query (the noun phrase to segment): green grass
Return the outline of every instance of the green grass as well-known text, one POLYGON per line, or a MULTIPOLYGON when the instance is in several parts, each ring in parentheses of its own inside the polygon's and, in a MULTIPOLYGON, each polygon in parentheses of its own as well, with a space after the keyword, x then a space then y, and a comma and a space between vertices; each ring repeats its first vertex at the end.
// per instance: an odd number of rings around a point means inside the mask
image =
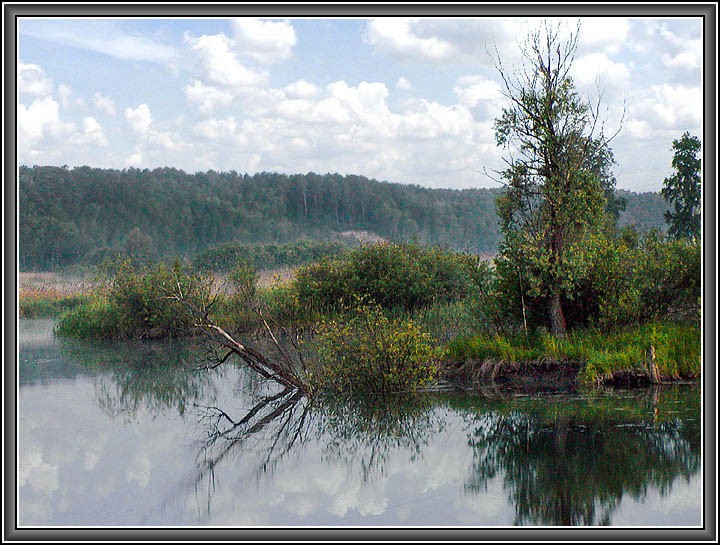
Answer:
POLYGON ((698 376, 701 370, 701 347, 699 325, 692 323, 683 324, 656 323, 639 326, 612 333, 607 333, 592 329, 574 331, 562 340, 545 333, 526 336, 521 334, 513 336, 490 335, 484 334, 460 337, 446 344, 445 357, 448 361, 488 360, 508 364, 539 362, 570 362, 582 364, 579 379, 587 383, 600 383, 620 373, 643 373, 646 368, 647 354, 651 344, 655 349, 657 365, 662 378, 669 379, 698 376))

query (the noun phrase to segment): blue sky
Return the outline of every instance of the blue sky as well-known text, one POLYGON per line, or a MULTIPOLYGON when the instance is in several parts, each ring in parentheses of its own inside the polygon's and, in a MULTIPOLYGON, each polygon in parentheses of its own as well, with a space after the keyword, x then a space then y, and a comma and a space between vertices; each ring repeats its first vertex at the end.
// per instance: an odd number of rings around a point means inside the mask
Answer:
MULTIPOLYGON (((18 151, 20 164, 153 168, 167 165, 191 172, 212 170, 342 173, 431 187, 497 187, 486 171, 500 168, 507 151, 495 145, 493 123, 505 103, 490 53, 496 49, 507 66, 519 66, 519 44, 541 21, 521 18, 242 19, 137 18, 20 18, 18 68, 18 151)), ((619 188, 641 191, 658 191, 671 172, 672 142, 686 131, 702 136, 702 18, 613 18, 583 18, 573 76, 582 97, 596 98, 598 80, 603 91, 604 117, 608 133, 623 128, 612 144, 617 163, 615 170, 619 188)), ((563 32, 574 30, 577 19, 562 19, 563 32)))

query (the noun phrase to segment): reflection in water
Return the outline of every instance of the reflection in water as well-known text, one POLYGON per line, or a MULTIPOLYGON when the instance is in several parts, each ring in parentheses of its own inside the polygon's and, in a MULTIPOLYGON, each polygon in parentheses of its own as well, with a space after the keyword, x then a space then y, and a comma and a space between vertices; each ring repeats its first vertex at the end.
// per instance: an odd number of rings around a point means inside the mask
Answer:
POLYGON ((76 343, 68 341, 35 342, 20 348, 20 502, 23 524, 225 524, 234 525, 341 524, 596 525, 628 522, 664 525, 667 517, 680 513, 669 525, 700 521, 700 389, 696 386, 665 386, 649 390, 558 395, 518 396, 491 390, 483 393, 439 392, 402 396, 317 399, 311 402, 293 390, 283 390, 228 364, 211 371, 196 371, 202 353, 184 343, 76 343))
POLYGON ((372 486, 372 479, 384 476, 388 460, 406 455, 412 463, 422 456, 423 450, 446 426, 451 416, 447 409, 452 406, 468 425, 467 440, 473 454, 472 473, 466 478, 465 489, 471 495, 483 496, 490 480, 500 475, 516 512, 515 525, 589 526, 610 524, 613 513, 625 496, 641 501, 652 486, 665 496, 679 477, 687 481, 700 470, 699 390, 690 388, 690 407, 686 407, 688 388, 655 388, 630 395, 599 395, 567 399, 552 396, 526 399, 513 397, 461 399, 455 394, 430 394, 349 399, 328 399, 304 405, 296 411, 300 396, 283 392, 262 401, 237 423, 217 408, 209 448, 221 437, 232 439, 217 456, 204 457, 206 468, 210 472, 231 451, 257 438, 252 451, 263 453, 256 466, 258 480, 294 448, 311 439, 321 444, 325 462, 359 468, 363 485, 372 486), (696 417, 673 418, 678 406, 696 417), (226 426, 221 432, 217 425, 222 420, 226 426), (673 411, 662 418, 657 412, 673 411), (254 435, 264 431, 262 438, 254 435))
POLYGON ((90 368, 108 370, 108 374, 98 375, 95 384, 98 406, 111 418, 122 415, 130 419, 141 409, 154 413, 159 413, 167 409, 175 409, 181 416, 185 413, 187 406, 195 400, 212 398, 214 391, 213 374, 197 369, 198 350, 186 343, 177 341, 155 342, 140 341, 131 343, 82 342, 71 340, 63 340, 59 348, 64 357, 90 368))
POLYGON ((395 395, 324 399, 318 402, 316 408, 316 437, 323 445, 324 458, 334 462, 340 461, 348 466, 359 465, 362 482, 366 483, 374 476, 385 475, 385 468, 390 458, 399 453, 413 461, 422 456, 422 451, 446 425, 445 416, 439 411, 435 411, 436 400, 432 394, 401 394, 395 395))
MULTIPOLYGON (((699 420, 657 419, 656 408, 671 407, 678 402, 678 388, 661 390, 654 388, 631 406, 618 406, 617 398, 605 397, 563 403, 562 410, 554 403, 543 400, 547 405, 530 411, 512 408, 499 412, 488 412, 475 416, 475 428, 469 439, 474 452, 475 463, 466 487, 470 492, 481 493, 488 480, 501 473, 516 510, 516 525, 607 525, 623 497, 642 499, 651 485, 666 496, 677 477, 688 479, 700 469, 699 420), (652 409, 639 415, 638 406, 652 409)), ((695 394, 696 408, 699 415, 699 396, 695 394)))

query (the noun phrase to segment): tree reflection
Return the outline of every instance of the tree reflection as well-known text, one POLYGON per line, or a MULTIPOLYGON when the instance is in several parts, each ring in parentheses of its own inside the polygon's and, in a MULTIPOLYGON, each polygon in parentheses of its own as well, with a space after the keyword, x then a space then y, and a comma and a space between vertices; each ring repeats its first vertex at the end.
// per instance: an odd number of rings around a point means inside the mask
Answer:
POLYGON ((341 461, 348 467, 359 466, 363 483, 367 483, 373 476, 385 475, 386 466, 391 457, 399 453, 409 457, 409 461, 414 462, 422 455, 422 450, 433 441, 433 437, 444 429, 446 422, 443 411, 438 409, 438 397, 429 393, 382 395, 360 397, 325 399, 317 405, 317 422, 316 435, 323 446, 324 459, 335 462, 341 461))
MULTIPOLYGON (((473 473, 465 485, 470 493, 482 492, 490 479, 501 475, 516 511, 516 524, 575 526, 580 525, 607 525, 623 497, 643 499, 652 485, 663 495, 668 494, 676 478, 688 479, 699 470, 699 419, 675 419, 671 414, 664 418, 657 414, 669 409, 676 410, 678 390, 668 389, 660 391, 656 389, 646 393, 642 418, 633 410, 618 410, 616 397, 597 398, 594 405, 584 400, 559 407, 553 402, 538 410, 517 409, 479 414, 474 420, 474 429, 469 438, 474 458, 473 473)), ((699 396, 695 395, 698 404, 688 409, 699 416, 699 396)))
POLYGON ((215 391, 214 378, 211 374, 197 369, 197 349, 184 342, 172 341, 134 342, 112 343, 62 340, 61 353, 84 366, 109 371, 96 377, 95 387, 98 406, 111 418, 122 416, 133 418, 140 410, 156 414, 171 409, 177 410, 178 414, 183 415, 194 400, 212 398, 215 391))

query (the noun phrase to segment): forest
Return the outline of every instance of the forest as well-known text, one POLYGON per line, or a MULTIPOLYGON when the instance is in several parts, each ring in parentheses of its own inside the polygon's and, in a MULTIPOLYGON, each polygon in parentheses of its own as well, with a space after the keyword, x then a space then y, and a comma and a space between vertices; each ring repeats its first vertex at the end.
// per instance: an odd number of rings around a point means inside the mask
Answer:
MULTIPOLYGON (((182 255, 190 258, 224 244, 283 244, 303 239, 327 242, 337 240, 337 233, 348 231, 367 231, 390 241, 440 245, 452 250, 495 254, 501 236, 495 202, 499 189, 435 189, 377 181, 356 175, 259 173, 254 175, 210 171, 191 174, 172 168, 115 170, 86 167, 21 166, 19 170, 19 270, 54 270, 73 265, 95 265, 116 254, 182 255)), ((615 195, 625 203, 625 209, 619 213, 618 226, 636 225, 640 231, 668 228, 663 216, 668 206, 660 193, 637 193, 619 190, 615 195)))

